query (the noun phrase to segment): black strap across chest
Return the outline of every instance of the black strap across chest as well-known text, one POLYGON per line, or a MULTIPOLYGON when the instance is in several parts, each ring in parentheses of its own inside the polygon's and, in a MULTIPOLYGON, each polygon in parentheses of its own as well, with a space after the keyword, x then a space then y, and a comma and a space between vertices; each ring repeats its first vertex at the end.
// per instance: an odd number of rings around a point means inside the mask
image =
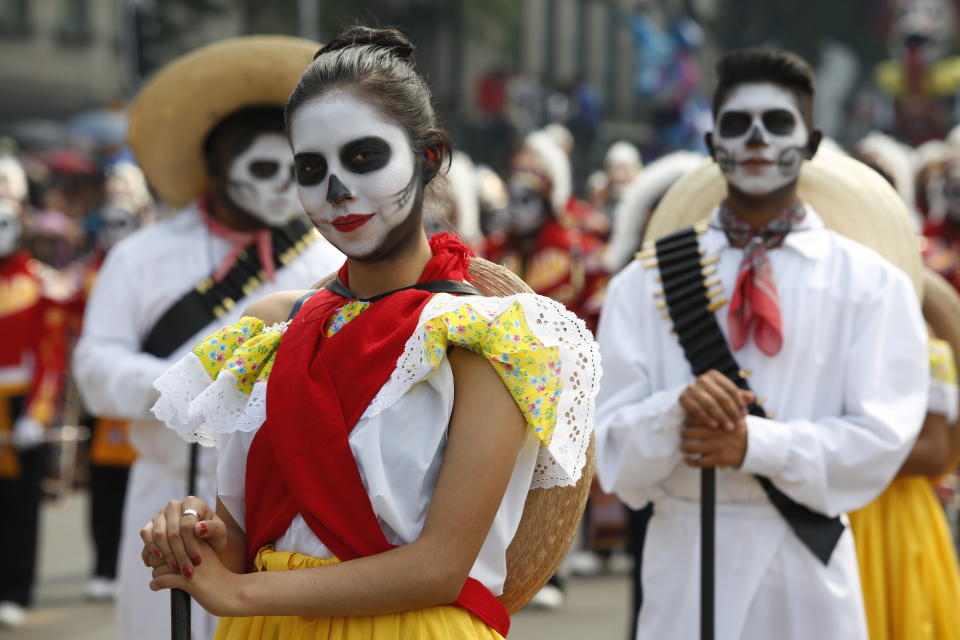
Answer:
MULTIPOLYGON (((749 385, 733 355, 718 323, 708 295, 709 289, 702 264, 703 254, 699 245, 697 231, 691 227, 664 237, 656 242, 656 258, 661 277, 666 306, 681 346, 695 376, 699 376, 711 369, 719 370, 741 389, 750 390, 749 385)), ((756 474, 757 480, 775 507, 801 541, 826 565, 845 527, 839 518, 826 516, 796 502, 774 486, 768 478, 756 474)), ((750 415, 767 418, 767 412, 754 401, 748 408, 750 415)))
MULTIPOLYGON (((215 283, 211 275, 202 280, 162 314, 149 333, 143 344, 142 351, 165 359, 183 344, 215 319, 222 316, 235 306, 236 302, 254 293, 267 278, 257 251, 249 249, 242 252, 234 264, 223 279, 215 283)), ((316 233, 309 223, 299 218, 295 218, 286 224, 271 230, 274 263, 280 268, 291 262, 316 239, 316 233)))
POLYGON ((434 280, 424 282, 379 294, 370 298, 361 298, 354 293, 337 278, 325 287, 337 295, 347 299, 373 303, 383 299, 395 293, 408 290, 418 290, 433 293, 446 293, 460 295, 473 295, 480 296, 484 295, 476 287, 465 282, 450 280, 434 280))

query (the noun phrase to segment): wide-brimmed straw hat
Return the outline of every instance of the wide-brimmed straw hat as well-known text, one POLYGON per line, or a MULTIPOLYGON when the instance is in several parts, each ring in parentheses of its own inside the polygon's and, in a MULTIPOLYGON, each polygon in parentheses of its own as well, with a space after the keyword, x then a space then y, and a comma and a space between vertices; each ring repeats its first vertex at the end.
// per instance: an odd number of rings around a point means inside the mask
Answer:
POLYGON ((175 60, 160 70, 141 90, 130 109, 128 131, 129 143, 150 184, 167 204, 176 207, 185 206, 202 192, 208 182, 203 153, 204 140, 213 128, 227 116, 245 107, 259 105, 283 105, 321 45, 308 40, 287 36, 259 35, 232 38, 201 47, 175 60))
MULTIPOLYGON (((592 436, 586 464, 578 483, 574 486, 543 489, 531 489, 528 493, 519 527, 507 551, 507 573, 503 594, 498 598, 511 615, 527 604, 557 570, 569 549, 578 528, 588 497, 594 469, 594 444, 592 436)), ((532 289, 522 280, 508 269, 479 258, 471 258, 469 265, 470 282, 486 296, 506 296, 518 293, 533 293, 532 289)))
MULTIPOLYGON (((579 480, 575 486, 529 489, 518 529, 507 551, 506 563, 507 571, 503 592, 498 598, 511 616, 522 609, 556 572, 567 553, 578 529, 586 503, 594 473, 594 456, 595 442, 592 434, 586 462, 579 480)), ((468 266, 470 281, 484 296, 507 296, 519 293, 535 293, 524 281, 506 268, 474 256, 468 266)), ((313 286, 318 289, 325 287, 337 277, 335 272, 313 286)))
MULTIPOLYGON (((882 176, 860 161, 836 151, 822 150, 810 161, 804 163, 799 182, 799 193, 818 213, 827 227, 876 251, 907 274, 913 283, 918 296, 922 298, 924 276, 916 232, 903 199, 882 176)), ((668 190, 652 216, 645 234, 645 241, 653 240, 706 219, 712 211, 725 198, 727 190, 726 182, 715 162, 708 160, 705 164, 681 178, 668 190)))

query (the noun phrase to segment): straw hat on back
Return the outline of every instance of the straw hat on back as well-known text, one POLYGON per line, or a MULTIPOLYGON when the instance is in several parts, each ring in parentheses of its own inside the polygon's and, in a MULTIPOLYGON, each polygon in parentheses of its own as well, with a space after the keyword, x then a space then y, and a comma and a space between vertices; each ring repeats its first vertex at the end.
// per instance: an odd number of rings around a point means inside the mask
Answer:
POLYGON ((207 183, 207 175, 203 152, 204 141, 213 128, 227 116, 243 108, 258 105, 283 105, 320 46, 308 40, 285 36, 260 35, 231 38, 199 48, 175 60, 160 70, 140 91, 129 112, 128 139, 147 180, 165 202, 174 207, 183 207, 201 194, 207 183))
MULTIPOLYGON (((923 267, 914 226, 902 198, 882 176, 861 162, 839 152, 822 150, 810 162, 805 162, 799 180, 799 195, 817 211, 827 227, 874 250, 906 273, 913 283, 919 298, 923 295, 923 267)), ((651 218, 644 239, 650 241, 707 219, 712 210, 726 197, 727 185, 715 162, 707 161, 698 169, 689 173, 675 183, 663 198, 651 218)))

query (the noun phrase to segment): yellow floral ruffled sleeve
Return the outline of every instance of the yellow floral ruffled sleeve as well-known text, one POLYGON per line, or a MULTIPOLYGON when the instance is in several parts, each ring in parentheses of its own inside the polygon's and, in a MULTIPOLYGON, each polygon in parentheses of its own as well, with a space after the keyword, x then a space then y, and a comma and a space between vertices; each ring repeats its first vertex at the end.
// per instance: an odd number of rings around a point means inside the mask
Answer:
POLYGON ((153 384, 160 392, 160 397, 153 409, 155 415, 187 440, 215 447, 223 434, 239 431, 250 431, 258 428, 265 418, 266 387, 287 323, 266 328, 262 320, 252 317, 244 317, 235 323, 218 330, 202 341, 153 384))
POLYGON ((598 347, 583 322, 555 300, 532 294, 519 294, 502 297, 461 297, 438 293, 423 308, 416 329, 407 342, 390 379, 380 390, 365 414, 371 417, 396 402, 414 386, 430 378, 441 366, 451 347, 466 348, 489 361, 513 397, 540 446, 531 488, 575 485, 586 462, 593 428, 595 402, 601 371, 598 347))
POLYGON ((424 325, 425 337, 431 368, 436 369, 446 354, 449 346, 463 347, 487 359, 494 367, 509 390, 536 436, 545 445, 550 443, 556 421, 557 402, 563 388, 560 372, 560 352, 558 347, 544 345, 530 328, 520 302, 515 302, 493 319, 486 319, 469 303, 435 317, 424 325))
POLYGON ((216 380, 222 371, 230 372, 236 381, 237 389, 249 396, 255 383, 268 382, 283 333, 278 329, 266 330, 262 320, 251 317, 243 317, 237 322, 219 330, 199 344, 192 350, 211 380, 216 380))

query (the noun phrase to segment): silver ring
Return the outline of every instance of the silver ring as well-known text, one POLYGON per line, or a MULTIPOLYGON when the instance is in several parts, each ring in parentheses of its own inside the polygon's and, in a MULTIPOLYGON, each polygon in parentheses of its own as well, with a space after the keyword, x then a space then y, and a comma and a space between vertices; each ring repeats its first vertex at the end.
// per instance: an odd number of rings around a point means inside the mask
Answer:
POLYGON ((193 509, 186 509, 181 513, 181 517, 188 516, 188 515, 193 516, 199 521, 200 519, 199 515, 197 511, 193 509))

